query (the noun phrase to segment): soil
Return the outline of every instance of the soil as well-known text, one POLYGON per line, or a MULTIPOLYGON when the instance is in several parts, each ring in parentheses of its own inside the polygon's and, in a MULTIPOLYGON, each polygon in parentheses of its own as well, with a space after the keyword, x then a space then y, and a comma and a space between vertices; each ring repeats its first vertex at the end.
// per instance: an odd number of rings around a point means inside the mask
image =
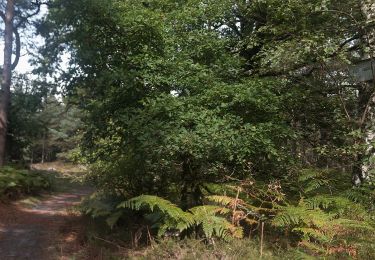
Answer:
POLYGON ((73 252, 78 250, 83 241, 84 218, 73 209, 73 206, 80 202, 82 197, 91 193, 91 189, 79 186, 66 189, 62 192, 55 194, 43 196, 39 204, 29 207, 16 202, 9 204, 0 204, 0 260, 17 259, 43 260, 46 259, 69 259, 68 256, 73 252))

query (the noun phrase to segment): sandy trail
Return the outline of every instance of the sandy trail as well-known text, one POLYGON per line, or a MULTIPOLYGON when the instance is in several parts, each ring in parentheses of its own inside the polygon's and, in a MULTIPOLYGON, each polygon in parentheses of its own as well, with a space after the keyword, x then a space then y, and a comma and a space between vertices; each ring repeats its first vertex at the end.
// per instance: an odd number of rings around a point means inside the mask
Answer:
POLYGON ((31 208, 25 207, 16 203, 11 205, 4 205, 0 204, 0 260, 17 259, 43 260, 46 259, 64 259, 64 246, 68 247, 70 242, 74 242, 75 238, 74 230, 68 231, 64 239, 62 239, 61 232, 67 224, 75 221, 81 219, 81 216, 72 213, 71 208, 75 205, 80 202, 82 197, 91 193, 90 188, 76 187, 61 193, 47 196, 37 205, 31 208))

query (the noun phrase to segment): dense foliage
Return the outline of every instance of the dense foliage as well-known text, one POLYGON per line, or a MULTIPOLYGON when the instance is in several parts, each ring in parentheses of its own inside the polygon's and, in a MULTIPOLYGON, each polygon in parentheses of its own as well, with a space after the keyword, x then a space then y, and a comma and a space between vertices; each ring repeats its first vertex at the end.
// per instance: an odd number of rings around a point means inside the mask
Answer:
MULTIPOLYGON (((93 181, 99 192, 85 206, 85 211, 94 216, 105 216, 111 226, 120 225, 128 209, 140 211, 161 236, 177 230, 179 236, 201 236, 210 241, 214 238, 242 237, 264 227, 276 238, 287 237, 288 245, 299 246, 309 253, 353 256, 367 252, 374 254, 370 236, 374 228, 374 189, 371 179, 373 168, 373 124, 374 90, 371 82, 362 82, 350 72, 354 63, 374 55, 373 48, 374 23, 366 8, 371 6, 365 1, 343 0, 284 1, 272 0, 152 0, 142 1, 120 0, 50 0, 48 14, 37 26, 38 33, 46 39, 36 62, 41 66, 34 72, 52 77, 67 96, 62 103, 52 95, 46 95, 30 108, 31 113, 40 115, 38 121, 44 128, 35 144, 43 147, 43 161, 46 145, 55 154, 73 149, 80 138, 80 158, 91 166, 86 179, 93 181), (78 105, 78 110, 61 118, 63 111, 70 104, 78 105), (74 119, 82 116, 82 125, 74 119)), ((21 113, 17 112, 21 119, 13 124, 25 123, 21 113)), ((27 93, 18 98, 33 97, 27 93)))
MULTIPOLYGON (((336 79, 330 79, 328 68, 334 62, 341 64, 355 55, 347 50, 357 38, 343 45, 350 34, 355 35, 362 20, 359 5, 352 1, 326 3, 318 1, 307 4, 297 1, 281 5, 278 1, 232 3, 228 1, 213 2, 189 1, 155 1, 135 3, 131 1, 89 1, 55 1, 56 7, 39 31, 48 39, 49 45, 42 51, 54 58, 57 50, 69 52, 71 56, 69 71, 63 76, 69 75, 68 88, 79 96, 83 108, 88 112, 83 146, 85 155, 94 165, 93 177, 100 187, 123 194, 134 195, 145 193, 182 197, 185 204, 198 204, 204 183, 225 182, 229 177, 242 178, 250 174, 265 178, 284 176, 297 163, 301 153, 312 154, 301 159, 310 163, 319 162, 320 166, 333 165, 345 157, 337 154, 355 142, 349 135, 353 129, 350 120, 346 120, 340 97, 341 87, 336 85, 336 79), (349 17, 329 10, 344 10, 349 4, 355 7, 349 17), (319 147, 323 156, 313 151, 319 147)), ((346 156, 355 161, 357 154, 349 151, 346 156)), ((350 99, 353 86, 349 86, 346 99, 350 99)))

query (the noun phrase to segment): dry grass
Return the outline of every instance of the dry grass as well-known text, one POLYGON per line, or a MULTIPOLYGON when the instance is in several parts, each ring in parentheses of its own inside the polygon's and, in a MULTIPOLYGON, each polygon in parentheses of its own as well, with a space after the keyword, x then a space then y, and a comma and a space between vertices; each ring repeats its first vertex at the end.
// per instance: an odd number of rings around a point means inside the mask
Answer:
POLYGON ((34 164, 33 164, 29 167, 34 170, 47 171, 54 172, 58 172, 64 175, 68 174, 68 175, 72 174, 83 173, 88 170, 87 169, 86 167, 82 165, 78 165, 70 163, 68 163, 60 161, 55 161, 57 162, 50 162, 34 164))

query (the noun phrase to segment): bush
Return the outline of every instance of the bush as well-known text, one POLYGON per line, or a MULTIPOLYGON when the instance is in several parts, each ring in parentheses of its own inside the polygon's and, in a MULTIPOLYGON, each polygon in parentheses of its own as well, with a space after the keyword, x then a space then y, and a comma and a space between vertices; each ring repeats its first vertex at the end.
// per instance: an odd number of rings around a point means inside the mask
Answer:
POLYGON ((50 187, 50 183, 47 178, 39 173, 26 170, 20 170, 10 167, 4 167, 0 169, 0 198, 14 198, 19 196, 23 194, 34 194, 42 190, 46 190, 50 187))

